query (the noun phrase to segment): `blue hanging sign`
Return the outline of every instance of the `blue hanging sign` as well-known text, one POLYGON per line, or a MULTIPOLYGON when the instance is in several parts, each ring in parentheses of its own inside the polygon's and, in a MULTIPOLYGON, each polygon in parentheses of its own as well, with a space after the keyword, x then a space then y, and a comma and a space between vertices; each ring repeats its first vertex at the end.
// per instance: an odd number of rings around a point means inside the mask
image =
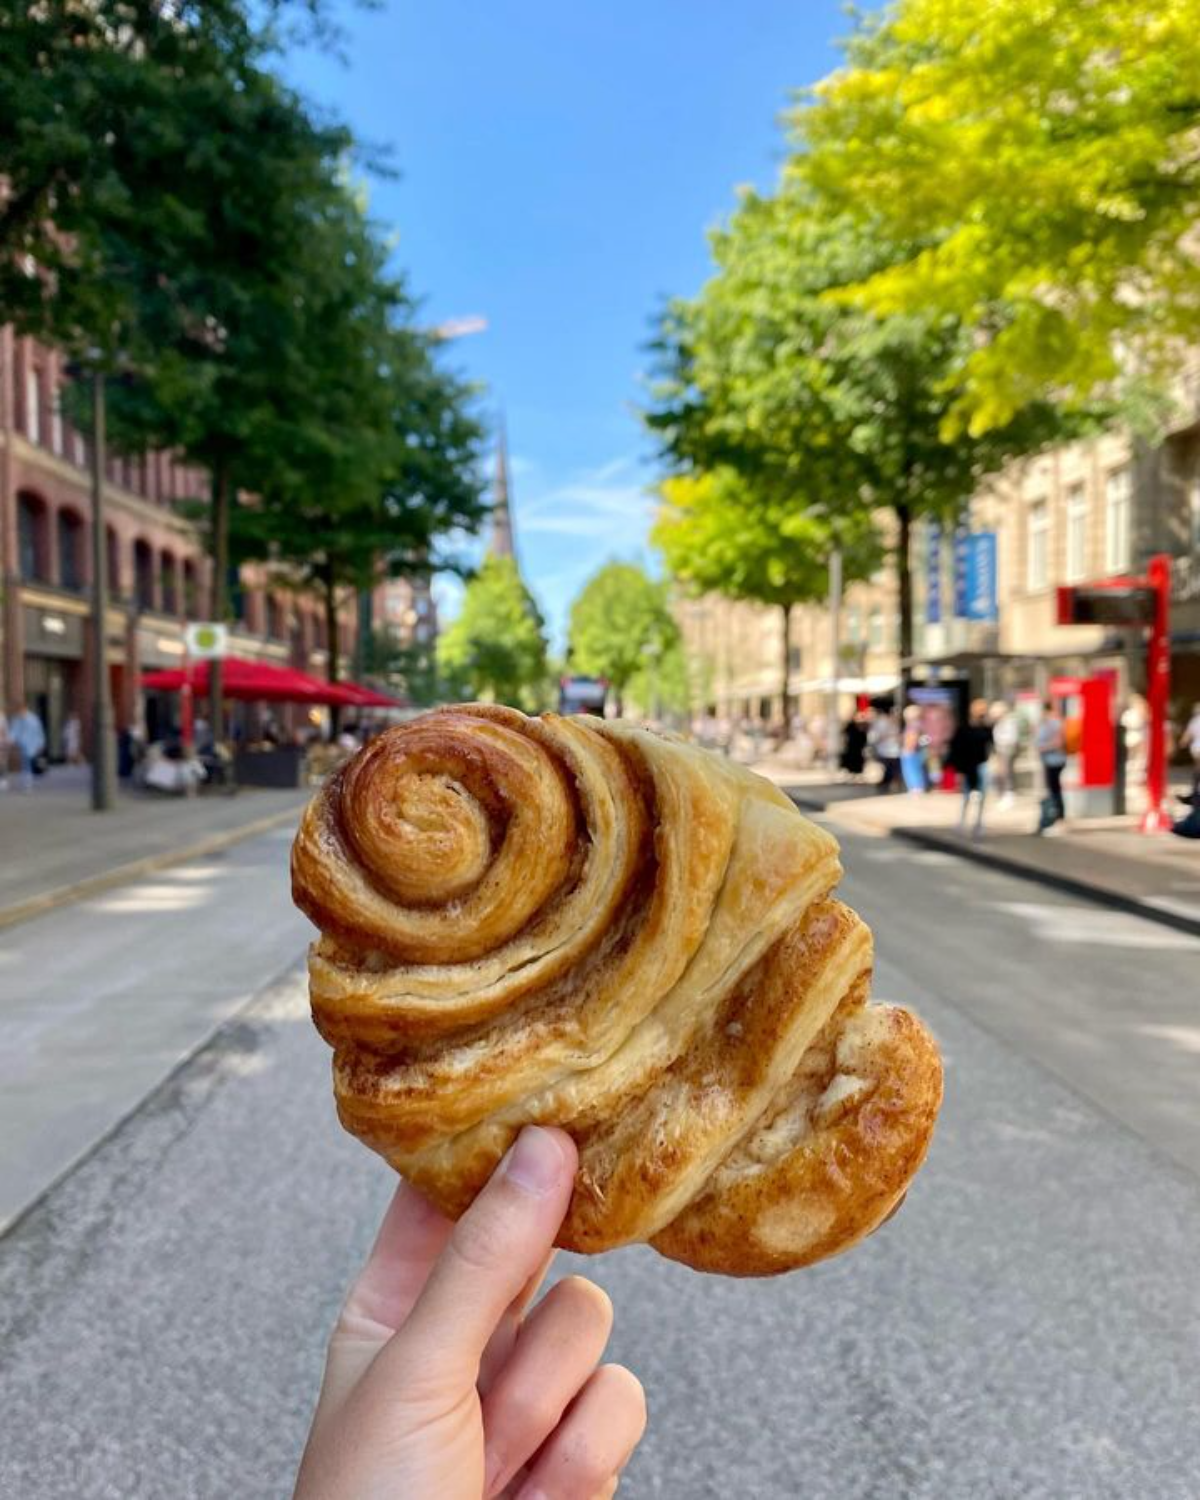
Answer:
POLYGON ((994 623, 998 617, 997 564, 997 539, 995 531, 973 533, 968 540, 965 592, 965 615, 967 620, 994 623))
POLYGON ((941 623, 942 609, 941 583, 942 579, 942 530, 939 522, 929 522, 927 531, 926 621, 930 624, 941 623))
POLYGON ((968 576, 971 541, 971 535, 967 526, 960 526, 955 529, 953 541, 953 614, 955 618, 968 618, 968 576))

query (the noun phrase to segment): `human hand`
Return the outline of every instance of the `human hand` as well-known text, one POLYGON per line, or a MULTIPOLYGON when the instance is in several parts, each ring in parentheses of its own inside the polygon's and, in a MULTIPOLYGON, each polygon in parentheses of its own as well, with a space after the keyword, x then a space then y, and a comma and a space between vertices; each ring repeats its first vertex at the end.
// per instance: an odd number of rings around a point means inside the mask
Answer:
POLYGON ((392 1201, 369 1259, 350 1292, 331 1339, 321 1393, 297 1482, 294 1500, 494 1500, 604 1500, 615 1493, 619 1474, 646 1426, 644 1394, 637 1379, 621 1365, 597 1365, 611 1330, 612 1307, 605 1293, 584 1278, 570 1277, 556 1284, 527 1319, 524 1315, 551 1263, 553 1242, 570 1200, 578 1158, 571 1138, 561 1131, 527 1126, 468 1211, 455 1226, 404 1183, 392 1201))

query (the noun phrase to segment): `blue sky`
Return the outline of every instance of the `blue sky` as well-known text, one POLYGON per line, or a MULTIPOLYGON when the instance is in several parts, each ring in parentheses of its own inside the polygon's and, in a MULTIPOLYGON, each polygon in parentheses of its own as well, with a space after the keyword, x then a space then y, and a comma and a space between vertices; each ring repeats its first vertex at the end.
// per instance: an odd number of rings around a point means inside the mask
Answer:
MULTIPOLYGON (((505 410, 512 459, 515 528, 521 565, 560 643, 570 600, 591 572, 611 557, 648 562, 650 456, 633 411, 652 313, 665 295, 696 291, 708 269, 705 231, 730 210, 738 183, 770 185, 784 149, 776 121, 792 90, 823 75, 837 60, 831 41, 847 29, 839 0, 607 0, 421 0, 385 0, 378 11, 343 10, 347 32, 344 63, 310 52, 290 57, 287 71, 309 97, 346 118, 362 139, 391 146, 401 176, 371 186, 372 211, 398 235, 398 254, 430 324, 473 314, 487 319, 487 330, 456 342, 452 356, 463 372, 488 384, 490 406, 505 410)), ((454 610, 455 586, 441 587, 444 609, 454 610)))

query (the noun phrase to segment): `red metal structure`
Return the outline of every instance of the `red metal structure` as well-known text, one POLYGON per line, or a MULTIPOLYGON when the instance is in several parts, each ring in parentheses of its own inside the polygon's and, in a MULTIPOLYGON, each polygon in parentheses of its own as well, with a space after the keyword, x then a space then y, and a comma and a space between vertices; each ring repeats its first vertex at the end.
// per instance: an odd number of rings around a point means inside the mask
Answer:
POLYGON ((1170 686, 1170 616, 1171 560, 1168 554, 1157 554, 1149 561, 1146 578, 1123 577, 1085 585, 1058 588, 1058 624, 1100 624, 1126 627, 1149 627, 1147 650, 1147 696, 1149 712, 1146 782, 1147 807, 1140 826, 1145 833, 1169 830, 1172 820, 1166 805, 1167 781, 1166 728, 1170 686))
POLYGON ((1166 730, 1170 687, 1170 633, 1169 620, 1171 577, 1170 556, 1158 553, 1148 564, 1148 580, 1156 595, 1156 608, 1151 627, 1148 656, 1149 741, 1146 778, 1147 806, 1141 824, 1143 832, 1158 832, 1170 830, 1172 819, 1166 805, 1167 779, 1166 730))

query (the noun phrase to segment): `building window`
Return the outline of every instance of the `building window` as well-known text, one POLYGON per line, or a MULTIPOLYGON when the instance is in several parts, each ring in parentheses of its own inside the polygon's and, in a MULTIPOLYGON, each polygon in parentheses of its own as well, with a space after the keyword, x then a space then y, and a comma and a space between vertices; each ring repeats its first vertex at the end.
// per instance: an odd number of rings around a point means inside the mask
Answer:
POLYGON ((272 594, 268 594, 266 604, 266 634, 273 639, 284 639, 285 633, 283 610, 278 598, 272 594))
MULTIPOLYGON (((801 667, 802 658, 801 655, 801 648, 797 645, 789 645, 788 662, 789 671, 798 671, 801 667)), ((423 639, 426 637, 418 630, 418 638, 423 639)))
POLYGON ((1066 582, 1076 583, 1086 579, 1088 572, 1088 558, 1087 553, 1089 501, 1085 484, 1077 483, 1068 488, 1066 503, 1066 582))
POLYGON ((195 563, 190 559, 184 561, 183 570, 183 605, 185 615, 190 619, 197 619, 199 602, 198 593, 198 584, 195 563))
POLYGON ((868 645, 873 649, 881 649, 884 643, 884 620, 882 608, 875 607, 870 610, 868 621, 868 645))
POLYGON ((1030 592, 1045 589, 1049 579, 1049 552, 1050 518, 1047 502, 1043 500, 1030 505, 1027 518, 1027 587, 1030 592))
POLYGON ((109 526, 106 530, 107 572, 108 586, 110 593, 114 599, 119 598, 121 593, 120 545, 117 533, 113 527, 109 526))
POLYGON ((178 610, 178 601, 176 583, 176 564, 173 554, 164 551, 161 555, 160 564, 160 592, 161 608, 164 613, 174 615, 178 610))
POLYGON ((1132 477, 1130 467, 1126 465, 1109 473, 1106 483, 1106 572, 1110 574, 1123 573, 1129 569, 1131 560, 1132 477))
POLYGON ((28 582, 48 582, 48 520, 44 503, 34 495, 22 494, 18 498, 18 546, 20 577, 28 582))
POLYGON ((57 514, 57 533, 59 560, 59 582, 64 589, 79 591, 83 586, 82 545, 83 539, 83 521, 75 512, 64 509, 57 514))
POLYGON ((64 422, 61 406, 61 391, 56 391, 53 396, 51 415, 51 444, 53 453, 61 457, 64 453, 64 422))
POLYGON ((849 643, 858 644, 861 638, 862 622, 861 611, 858 606, 849 606, 846 611, 846 636, 849 643))
POLYGON ((134 546, 135 603, 138 610, 151 610, 155 608, 154 573, 154 555, 150 546, 145 540, 138 540, 134 546))
POLYGON ((32 443, 42 442, 42 394, 41 371, 31 363, 26 372, 25 411, 25 425, 26 435, 32 443))

